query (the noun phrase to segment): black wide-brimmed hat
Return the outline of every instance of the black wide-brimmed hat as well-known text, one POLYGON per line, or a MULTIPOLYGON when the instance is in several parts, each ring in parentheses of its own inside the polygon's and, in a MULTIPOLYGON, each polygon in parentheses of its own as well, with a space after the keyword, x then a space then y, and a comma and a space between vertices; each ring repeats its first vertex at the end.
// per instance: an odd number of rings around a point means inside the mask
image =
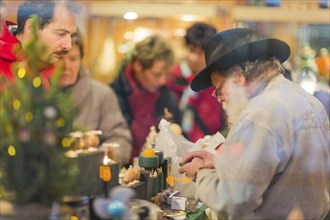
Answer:
POLYGON ((210 75, 214 70, 226 70, 235 64, 239 64, 248 61, 254 61, 258 59, 271 57, 275 57, 282 63, 290 56, 290 48, 287 43, 275 38, 266 38, 256 31, 249 28, 235 28, 220 32, 213 36, 207 43, 205 49, 205 53, 206 67, 195 76, 191 83, 191 89, 197 92, 212 86, 211 82, 210 75))

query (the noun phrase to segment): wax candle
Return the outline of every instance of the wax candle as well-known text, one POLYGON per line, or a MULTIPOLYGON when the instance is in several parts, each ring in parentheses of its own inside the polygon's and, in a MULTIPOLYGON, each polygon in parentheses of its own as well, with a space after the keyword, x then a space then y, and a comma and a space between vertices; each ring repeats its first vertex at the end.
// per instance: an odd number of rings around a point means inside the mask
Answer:
POLYGON ((99 176, 103 181, 107 182, 111 180, 111 171, 109 166, 105 165, 101 165, 99 168, 99 176))
POLYGON ((99 168, 99 177, 103 180, 103 184, 104 196, 107 197, 108 195, 108 187, 107 182, 111 180, 111 171, 110 166, 108 166, 109 161, 110 163, 110 159, 105 154, 103 161, 103 166, 102 164, 99 168))

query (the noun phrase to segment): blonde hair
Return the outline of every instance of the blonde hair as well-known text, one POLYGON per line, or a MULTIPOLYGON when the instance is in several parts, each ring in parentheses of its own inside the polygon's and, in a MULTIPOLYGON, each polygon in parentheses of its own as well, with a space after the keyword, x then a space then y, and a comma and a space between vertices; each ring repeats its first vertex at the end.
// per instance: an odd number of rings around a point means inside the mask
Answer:
POLYGON ((168 68, 169 67, 173 64, 174 60, 174 54, 172 49, 171 48, 163 38, 157 35, 152 35, 137 43, 131 54, 131 60, 133 61, 137 61, 142 65, 143 69, 147 69, 151 68, 155 61, 160 60, 164 60, 167 64, 168 68))

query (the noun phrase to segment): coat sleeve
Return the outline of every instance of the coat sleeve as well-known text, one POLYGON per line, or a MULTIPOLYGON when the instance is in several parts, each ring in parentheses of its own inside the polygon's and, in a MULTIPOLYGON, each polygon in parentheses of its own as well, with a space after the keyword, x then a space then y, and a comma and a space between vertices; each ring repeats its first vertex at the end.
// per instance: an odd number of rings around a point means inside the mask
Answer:
POLYGON ((132 145, 132 138, 129 127, 126 122, 120 109, 117 97, 113 90, 109 86, 104 97, 103 103, 101 108, 101 112, 102 116, 100 118, 100 128, 103 132, 102 138, 103 137, 105 142, 119 143, 120 147, 116 149, 116 161, 122 164, 128 163, 130 158, 131 151, 132 145))
POLYGON ((198 174, 196 183, 198 188, 196 197, 207 204, 212 209, 216 211, 221 218, 229 219, 242 218, 251 215, 251 210, 255 210, 263 201, 263 195, 275 174, 280 162, 280 148, 275 138, 270 134, 268 130, 260 127, 254 126, 248 123, 235 132, 235 134, 228 138, 226 144, 220 148, 219 152, 214 155, 215 170, 201 170, 198 174))

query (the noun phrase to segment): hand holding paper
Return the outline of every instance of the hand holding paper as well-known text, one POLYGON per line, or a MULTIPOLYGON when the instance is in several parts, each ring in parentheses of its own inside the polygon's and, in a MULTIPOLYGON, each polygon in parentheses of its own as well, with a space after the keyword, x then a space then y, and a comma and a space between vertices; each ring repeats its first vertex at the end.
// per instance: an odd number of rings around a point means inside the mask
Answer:
POLYGON ((196 151, 188 153, 183 157, 182 162, 186 164, 177 171, 181 174, 186 172, 186 176, 190 178, 194 178, 197 171, 201 168, 214 168, 213 159, 213 153, 203 150, 199 151, 196 151))

